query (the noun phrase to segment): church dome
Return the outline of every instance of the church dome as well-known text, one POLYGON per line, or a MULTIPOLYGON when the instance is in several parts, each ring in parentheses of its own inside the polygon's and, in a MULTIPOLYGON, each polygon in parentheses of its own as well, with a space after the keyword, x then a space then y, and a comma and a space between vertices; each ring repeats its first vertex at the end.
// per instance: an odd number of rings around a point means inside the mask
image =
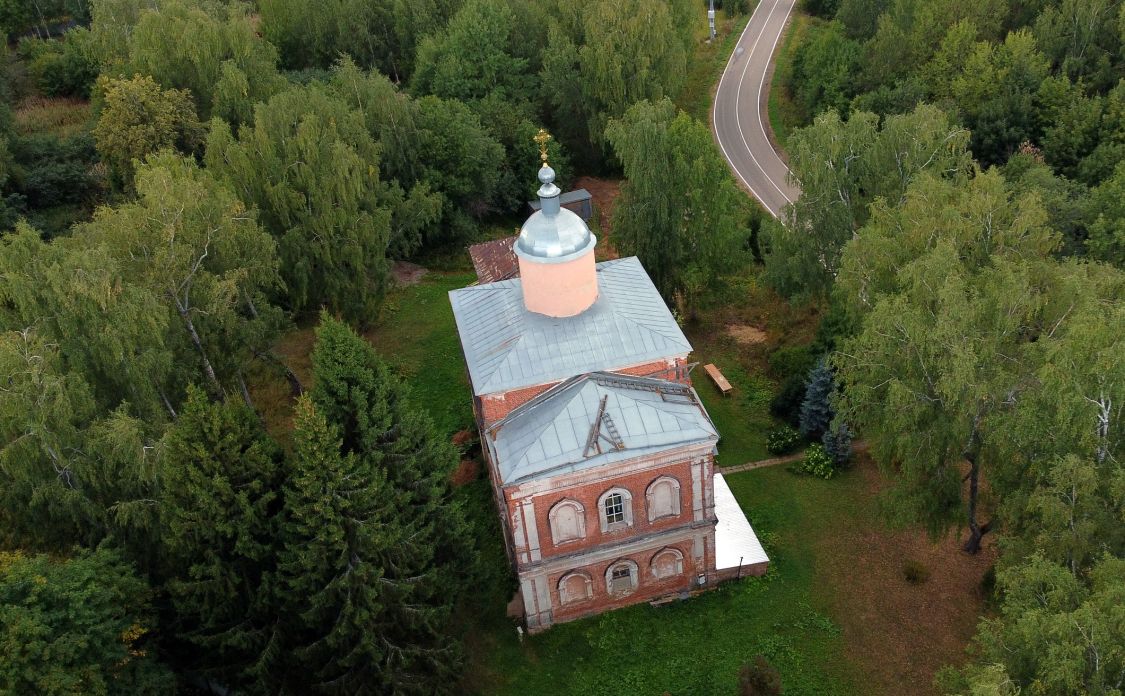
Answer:
POLYGON ((595 238, 582 218, 570 210, 560 207, 561 190, 554 184, 555 172, 545 163, 539 172, 540 187, 538 193, 541 205, 539 210, 532 214, 523 225, 514 248, 516 255, 534 261, 549 263, 560 262, 572 258, 591 249, 595 243, 595 238))

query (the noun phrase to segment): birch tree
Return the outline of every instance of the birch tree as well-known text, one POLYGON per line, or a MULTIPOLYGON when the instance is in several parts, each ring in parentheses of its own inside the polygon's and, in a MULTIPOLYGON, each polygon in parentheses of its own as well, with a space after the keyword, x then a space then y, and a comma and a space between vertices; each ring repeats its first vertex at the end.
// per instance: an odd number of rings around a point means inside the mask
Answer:
POLYGON ((77 233, 93 245, 101 245, 119 262, 127 279, 158 297, 179 329, 173 336, 188 349, 177 352, 180 371, 190 382, 195 374, 216 396, 232 386, 247 394, 239 370, 248 355, 267 346, 277 321, 263 295, 278 284, 278 263, 275 241, 259 227, 254 213, 246 209, 233 192, 190 160, 167 152, 153 157, 136 172, 137 201, 116 207, 98 209, 92 222, 80 226, 77 233))

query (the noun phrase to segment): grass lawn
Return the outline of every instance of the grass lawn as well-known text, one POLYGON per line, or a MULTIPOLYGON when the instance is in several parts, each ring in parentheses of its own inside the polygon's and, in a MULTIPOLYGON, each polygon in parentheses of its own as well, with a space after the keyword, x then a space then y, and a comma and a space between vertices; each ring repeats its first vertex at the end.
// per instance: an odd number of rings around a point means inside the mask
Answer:
MULTIPOLYGON (((739 664, 761 652, 780 670, 786 694, 929 694, 934 669, 960 659, 981 607, 978 584, 990 560, 989 553, 972 559, 959 553, 952 538, 935 544, 919 531, 887 531, 876 514, 874 500, 880 477, 867 461, 829 481, 793 475, 779 466, 729 476, 728 481, 770 554, 771 570, 765 577, 733 583, 683 602, 654 608, 646 604, 555 627, 541 635, 518 640, 513 624, 502 617, 511 586, 492 592, 476 611, 479 621, 468 637, 470 654, 466 690, 484 694, 644 694, 701 695, 734 693, 739 664), (920 561, 933 573, 926 583, 915 586, 905 581, 900 568, 909 557, 920 561)), ((478 492, 478 515, 489 514, 487 496, 478 492)))

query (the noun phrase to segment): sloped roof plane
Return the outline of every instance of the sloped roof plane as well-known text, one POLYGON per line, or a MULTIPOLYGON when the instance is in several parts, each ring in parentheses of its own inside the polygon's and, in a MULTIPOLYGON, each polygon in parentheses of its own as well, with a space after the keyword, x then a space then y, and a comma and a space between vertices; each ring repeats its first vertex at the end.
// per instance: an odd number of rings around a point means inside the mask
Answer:
POLYGON ((557 318, 531 313, 524 308, 521 281, 517 278, 450 291, 450 297, 474 392, 478 396, 558 381, 597 370, 611 370, 691 353, 691 346, 636 257, 601 262, 597 267, 599 297, 591 307, 575 317, 557 318))
POLYGON ((507 484, 582 470, 686 445, 718 442, 717 431, 692 387, 665 380, 595 372, 567 380, 520 406, 488 428, 488 445, 493 451, 502 483, 507 484), (603 412, 612 419, 615 437, 604 437, 603 412), (597 446, 591 446, 591 441, 601 441, 597 446))

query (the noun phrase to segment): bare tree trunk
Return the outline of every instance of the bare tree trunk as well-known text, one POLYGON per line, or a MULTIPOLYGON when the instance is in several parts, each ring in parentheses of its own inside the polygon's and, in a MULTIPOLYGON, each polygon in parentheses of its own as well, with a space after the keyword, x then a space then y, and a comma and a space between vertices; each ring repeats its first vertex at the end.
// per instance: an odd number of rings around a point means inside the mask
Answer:
POLYGON ((162 389, 158 388, 157 390, 166 408, 169 412, 172 418, 175 419, 177 418, 177 414, 169 400, 162 389))
POLYGON ((968 518, 970 535, 963 546, 964 551, 973 555, 980 551, 983 536, 991 530, 993 524, 992 520, 982 525, 977 518, 977 507, 979 495, 979 466, 976 452, 966 457, 970 464, 969 483, 968 518))
POLYGON ((221 395, 223 391, 212 366, 207 356, 188 310, 184 305, 177 300, 176 305, 178 311, 189 333, 193 344, 198 350, 202 360, 205 374, 213 386, 216 394, 221 395))
POLYGON ((262 353, 255 351, 255 357, 266 361, 272 363, 281 368, 290 387, 291 395, 294 399, 300 396, 305 392, 303 386, 296 374, 279 358, 275 354, 271 352, 262 353))
POLYGON ((239 369, 237 376, 240 388, 241 394, 245 403, 251 410, 255 410, 251 397, 241 371, 239 369))

